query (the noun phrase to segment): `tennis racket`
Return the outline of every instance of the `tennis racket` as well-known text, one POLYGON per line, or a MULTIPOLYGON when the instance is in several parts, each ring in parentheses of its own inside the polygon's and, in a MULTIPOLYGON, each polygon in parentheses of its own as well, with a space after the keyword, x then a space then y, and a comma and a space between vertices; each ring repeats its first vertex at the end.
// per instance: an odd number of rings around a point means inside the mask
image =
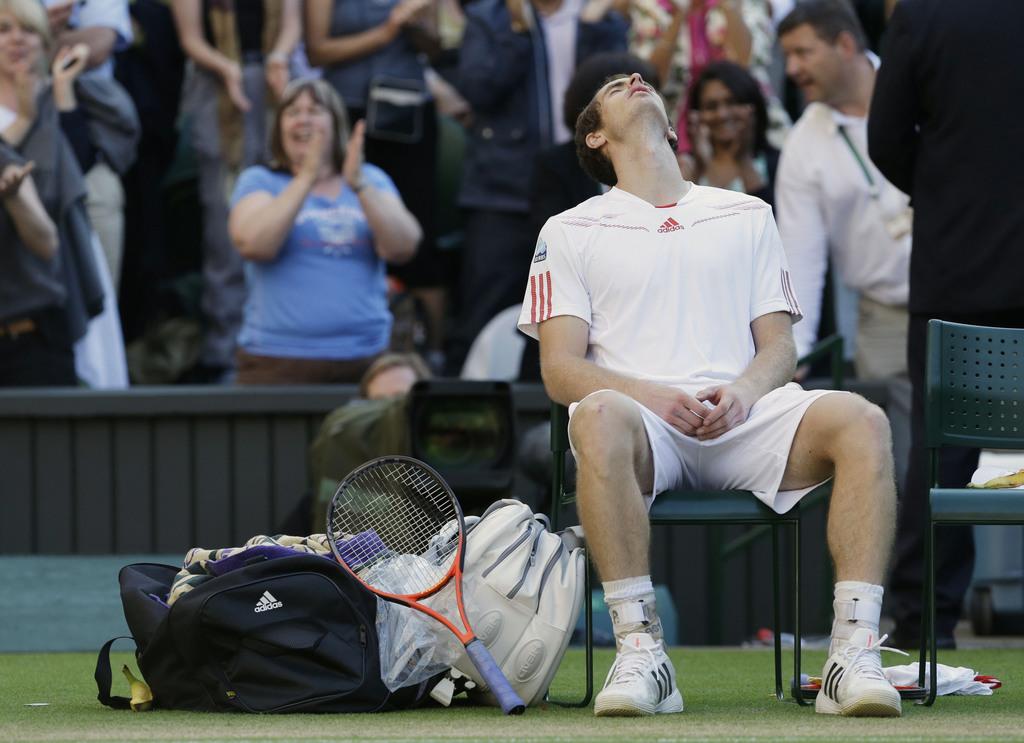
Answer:
POLYGON ((451 489, 436 471, 418 460, 408 457, 392 456, 375 459, 357 468, 342 481, 330 504, 327 516, 326 532, 334 557, 366 587, 381 598, 419 611, 442 623, 463 643, 470 659, 506 714, 521 714, 526 706, 506 679, 482 641, 475 636, 467 617, 463 601, 462 578, 465 550, 465 527, 461 509, 451 489), (454 581, 458 615, 462 628, 434 609, 421 602, 454 581))

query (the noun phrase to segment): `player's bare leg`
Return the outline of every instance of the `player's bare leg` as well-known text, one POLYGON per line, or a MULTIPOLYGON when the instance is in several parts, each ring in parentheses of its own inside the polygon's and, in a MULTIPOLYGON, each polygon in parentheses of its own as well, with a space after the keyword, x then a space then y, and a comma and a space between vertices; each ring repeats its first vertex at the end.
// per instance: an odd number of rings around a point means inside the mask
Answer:
POLYGON ((892 547, 896 514, 896 496, 891 449, 891 433, 887 417, 878 407, 855 395, 827 395, 814 402, 807 411, 798 429, 791 448, 790 458, 781 488, 787 490, 811 486, 834 475, 827 534, 829 548, 834 561, 837 581, 857 581, 882 584, 892 547))
POLYGON ((661 623, 657 616, 649 566, 650 533, 646 505, 641 494, 653 488, 653 461, 648 440, 637 405, 621 393, 602 391, 586 397, 574 411, 569 430, 577 455, 577 506, 591 556, 602 579, 619 651, 603 688, 595 700, 595 714, 602 716, 633 716, 683 711, 683 701, 675 683, 675 671, 663 647, 661 623))
POLYGON ((888 684, 881 671, 878 630, 884 577, 892 546, 896 515, 896 500, 889 424, 882 410, 855 395, 835 395, 822 396, 809 407, 796 433, 781 490, 805 488, 834 475, 827 530, 827 540, 836 571, 835 610, 830 656, 823 672, 823 685, 815 707, 821 713, 863 716, 897 716, 901 713, 899 693, 888 684))
POLYGON ((649 545, 650 533, 646 506, 640 493, 650 492, 653 482, 653 465, 650 448, 639 410, 634 402, 617 392, 601 391, 589 396, 578 405, 571 419, 570 433, 577 455, 577 506, 591 554, 602 580, 616 580, 649 573, 649 545))

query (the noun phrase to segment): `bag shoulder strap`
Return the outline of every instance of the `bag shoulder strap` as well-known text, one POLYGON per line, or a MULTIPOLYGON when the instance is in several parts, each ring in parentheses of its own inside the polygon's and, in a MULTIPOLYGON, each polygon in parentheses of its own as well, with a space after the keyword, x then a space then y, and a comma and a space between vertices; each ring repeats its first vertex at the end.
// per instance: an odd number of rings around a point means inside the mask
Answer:
POLYGON ((119 639, 128 639, 134 642, 134 638, 130 636, 120 636, 111 639, 103 645, 98 655, 94 678, 96 682, 98 692, 97 699, 103 704, 114 709, 130 709, 130 699, 122 696, 111 696, 112 678, 112 671, 110 663, 110 652, 112 644, 119 639))

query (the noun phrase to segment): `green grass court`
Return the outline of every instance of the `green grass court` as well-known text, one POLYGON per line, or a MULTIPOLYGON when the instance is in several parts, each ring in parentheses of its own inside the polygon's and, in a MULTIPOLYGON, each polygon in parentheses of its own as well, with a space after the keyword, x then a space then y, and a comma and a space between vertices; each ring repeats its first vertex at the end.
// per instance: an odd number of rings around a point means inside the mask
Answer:
MULTIPOLYGON (((427 709, 372 715, 271 715, 213 714, 167 711, 137 712, 109 710, 98 703, 92 675, 96 656, 84 653, 17 654, 0 655, 0 741, 187 740, 468 740, 475 741, 552 740, 596 740, 641 741, 717 739, 886 740, 1024 740, 1024 649, 964 650, 939 654, 941 663, 966 666, 999 677, 1005 685, 990 697, 941 697, 931 709, 904 703, 904 718, 892 720, 831 718, 814 714, 813 709, 776 701, 772 692, 772 652, 759 650, 677 648, 672 651, 687 709, 680 715, 635 719, 595 719, 591 709, 567 709, 554 706, 531 708, 521 718, 504 718, 498 709, 472 707, 427 709), (44 708, 24 706, 36 702, 49 702, 44 708)), ((571 648, 552 689, 557 698, 582 693, 583 650, 571 648)), ((132 656, 124 653, 113 655, 115 694, 127 695, 127 685, 118 669, 132 656)), ((613 657, 610 650, 597 650, 596 674, 600 685, 613 657)), ((818 674, 824 659, 823 651, 805 653, 805 672, 818 674)), ((901 656, 882 656, 886 665, 905 662, 901 656)))

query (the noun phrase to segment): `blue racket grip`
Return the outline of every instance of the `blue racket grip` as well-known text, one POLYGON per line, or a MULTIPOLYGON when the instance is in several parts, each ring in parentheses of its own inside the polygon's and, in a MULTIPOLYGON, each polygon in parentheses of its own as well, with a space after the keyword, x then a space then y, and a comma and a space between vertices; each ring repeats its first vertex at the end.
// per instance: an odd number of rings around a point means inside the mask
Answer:
POLYGON ((518 715, 524 712, 526 705, 511 686, 482 641, 475 639, 465 646, 467 653, 489 689, 496 697, 505 715, 518 715))

